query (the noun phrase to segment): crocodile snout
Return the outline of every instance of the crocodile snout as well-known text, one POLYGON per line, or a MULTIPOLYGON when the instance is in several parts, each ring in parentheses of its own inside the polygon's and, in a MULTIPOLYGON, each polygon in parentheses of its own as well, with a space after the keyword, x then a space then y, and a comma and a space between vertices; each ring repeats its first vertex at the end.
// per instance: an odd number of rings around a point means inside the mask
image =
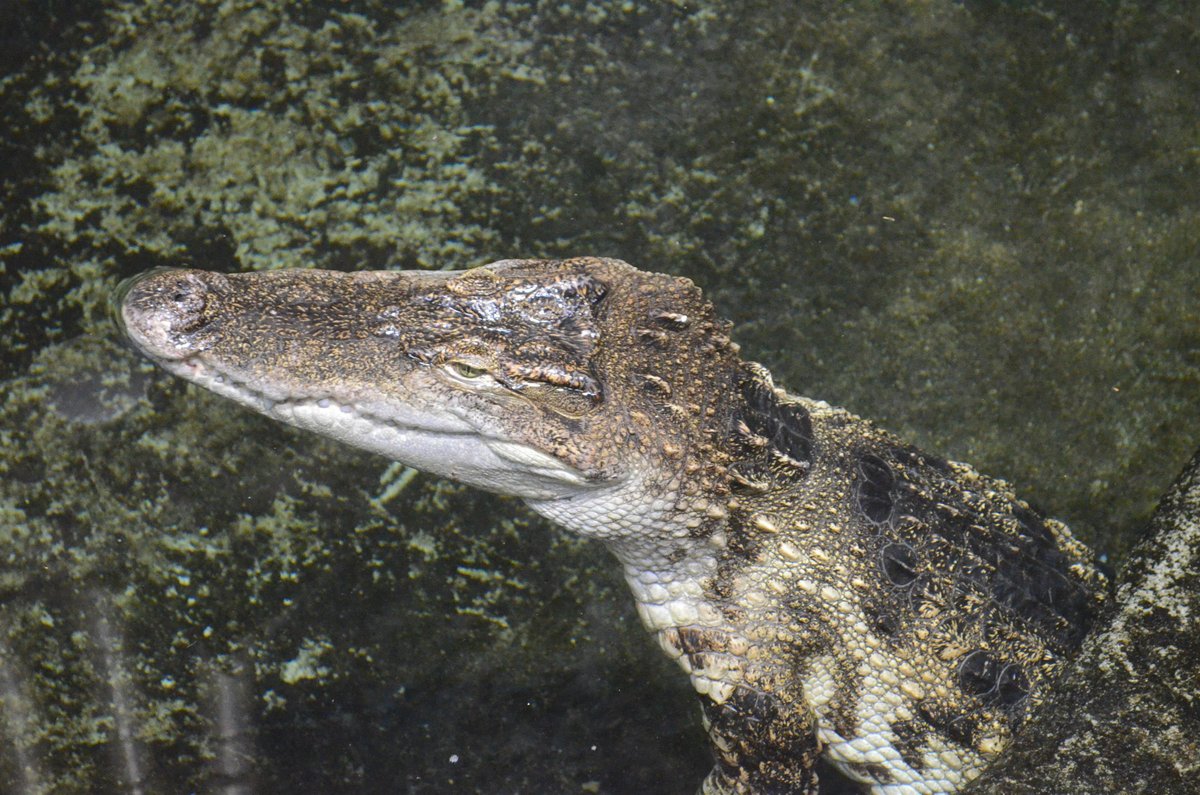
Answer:
POLYGON ((127 279, 119 284, 113 295, 112 308, 115 322, 135 346, 155 360, 172 360, 186 358, 196 351, 194 336, 213 317, 219 297, 213 279, 222 277, 206 272, 175 268, 157 268, 127 279))

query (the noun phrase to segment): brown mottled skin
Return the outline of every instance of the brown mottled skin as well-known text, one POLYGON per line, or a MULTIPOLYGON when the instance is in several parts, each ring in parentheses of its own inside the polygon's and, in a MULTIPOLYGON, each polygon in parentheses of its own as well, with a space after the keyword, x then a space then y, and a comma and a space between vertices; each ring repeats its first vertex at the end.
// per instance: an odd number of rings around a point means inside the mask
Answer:
POLYGON ((1038 516, 1002 482, 914 449, 852 414, 776 389, 764 368, 742 360, 725 324, 687 279, 639 271, 618 260, 582 258, 560 261, 506 261, 458 273, 284 271, 226 276, 187 269, 152 272, 121 287, 120 319, 133 343, 165 368, 264 413, 481 488, 523 497, 538 512, 609 547, 623 565, 643 621, 690 676, 700 696, 717 764, 702 786, 704 793, 816 793, 815 761, 820 755, 876 793, 931 793, 957 790, 1000 753, 1081 641, 1105 591, 1089 554, 1061 523, 1038 516))

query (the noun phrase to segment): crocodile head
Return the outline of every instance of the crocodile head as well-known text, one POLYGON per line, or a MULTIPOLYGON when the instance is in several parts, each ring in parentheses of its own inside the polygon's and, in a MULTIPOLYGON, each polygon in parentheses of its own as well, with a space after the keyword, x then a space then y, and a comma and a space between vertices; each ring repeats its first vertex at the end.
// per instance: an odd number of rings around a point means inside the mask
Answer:
POLYGON ((133 345, 168 371, 276 419, 329 436, 418 468, 495 492, 541 501, 574 497, 658 472, 664 460, 679 464, 684 446, 701 438, 705 417, 716 413, 701 386, 727 376, 734 349, 697 289, 687 280, 641 272, 617 260, 584 258, 562 261, 503 261, 461 272, 344 272, 301 270, 225 275, 196 270, 161 269, 130 279, 118 289, 115 311, 133 345))

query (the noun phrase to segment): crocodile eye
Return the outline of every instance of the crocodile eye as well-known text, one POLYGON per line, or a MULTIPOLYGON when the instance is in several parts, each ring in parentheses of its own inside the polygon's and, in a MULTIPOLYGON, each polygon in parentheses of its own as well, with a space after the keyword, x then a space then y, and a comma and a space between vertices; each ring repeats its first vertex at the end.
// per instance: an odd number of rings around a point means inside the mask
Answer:
POLYGON ((465 379, 477 379, 487 374, 487 370, 483 368, 473 366, 461 361, 451 361, 448 366, 455 375, 465 379))

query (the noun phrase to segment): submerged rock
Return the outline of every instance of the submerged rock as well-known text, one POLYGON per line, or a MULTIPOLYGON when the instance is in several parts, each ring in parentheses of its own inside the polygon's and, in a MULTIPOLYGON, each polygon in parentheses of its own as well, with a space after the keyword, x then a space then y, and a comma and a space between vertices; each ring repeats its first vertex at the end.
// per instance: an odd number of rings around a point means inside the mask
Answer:
POLYGON ((1200 771, 1200 451, 1164 497, 1150 525, 1148 537, 1135 550, 1121 574, 1114 603, 1064 677, 1053 698, 1018 737, 1014 746, 967 791, 976 795, 1009 795, 1025 793, 1150 793, 1161 794, 1194 792, 1200 771))

